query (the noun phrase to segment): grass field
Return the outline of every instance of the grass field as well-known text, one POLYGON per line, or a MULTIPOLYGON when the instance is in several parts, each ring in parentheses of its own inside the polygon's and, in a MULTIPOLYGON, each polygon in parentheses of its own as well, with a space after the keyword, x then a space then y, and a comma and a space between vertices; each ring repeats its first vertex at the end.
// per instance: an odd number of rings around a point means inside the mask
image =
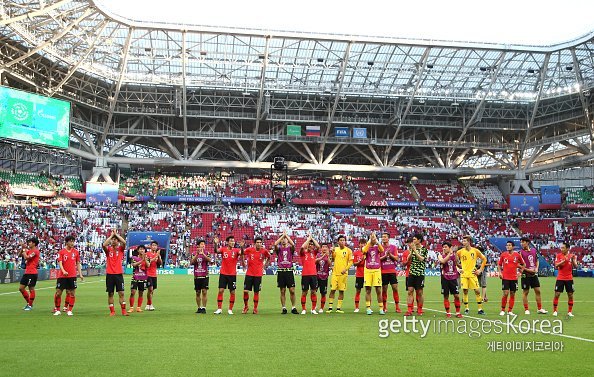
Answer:
MULTIPOLYGON (((54 281, 39 281, 35 309, 30 312, 23 311, 24 302, 16 284, 0 285, 0 316, 3 349, 0 353, 0 376, 71 376, 119 375, 130 376, 175 375, 310 376, 418 374, 452 376, 517 374, 547 376, 571 375, 584 376, 594 373, 594 337, 594 279, 576 279, 575 318, 566 319, 567 299, 564 293, 559 304, 564 336, 537 334, 486 334, 479 338, 461 334, 437 334, 430 331, 424 339, 418 334, 392 334, 386 338, 379 338, 379 320, 403 320, 403 315, 395 315, 392 304, 387 316, 374 314, 353 313, 354 277, 350 278, 345 300, 345 314, 297 315, 281 315, 278 290, 273 276, 264 277, 263 288, 260 298, 260 315, 240 315, 242 304, 240 290, 234 316, 212 314, 216 306, 216 288, 209 291, 208 314, 196 315, 192 278, 188 276, 159 276, 159 289, 155 292, 154 312, 135 313, 128 317, 109 317, 103 277, 90 278, 79 285, 74 317, 52 317, 54 281), (562 352, 540 351, 493 352, 488 350, 489 341, 561 341, 564 347, 562 352)), ((478 318, 471 294, 471 315, 461 321, 481 323, 499 319, 500 287, 498 278, 489 280, 489 301, 485 306, 487 316, 478 318)), ((428 278, 426 284, 426 313, 421 319, 435 321, 443 318, 443 302, 439 294, 439 278, 428 278)), ((552 312, 553 278, 541 278, 545 308, 552 312)), ((520 314, 516 323, 525 318, 519 297, 514 311, 520 314)), ((530 319, 555 319, 550 314, 545 316, 533 314, 530 319)), ((210 286, 217 287, 218 277, 212 276, 210 286)), ((223 309, 227 307, 228 295, 226 291, 223 309)), ((533 295, 530 309, 535 312, 533 295)), ((238 277, 238 287, 244 278, 238 277)))

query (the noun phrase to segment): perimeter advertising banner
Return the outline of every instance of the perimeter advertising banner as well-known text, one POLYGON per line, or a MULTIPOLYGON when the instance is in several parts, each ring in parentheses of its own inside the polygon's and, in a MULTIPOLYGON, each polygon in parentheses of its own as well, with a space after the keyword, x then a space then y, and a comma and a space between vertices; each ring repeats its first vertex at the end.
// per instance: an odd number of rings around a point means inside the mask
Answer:
POLYGON ((86 203, 89 204, 116 205, 118 202, 118 192, 119 188, 117 184, 111 184, 103 182, 86 182, 86 203))
POLYGON ((126 242, 126 250, 128 250, 127 260, 129 260, 139 245, 144 245, 148 251, 150 249, 150 245, 154 240, 158 243, 161 256, 164 264, 167 264, 167 260, 169 252, 171 234, 168 232, 132 231, 134 232, 128 232, 126 242))

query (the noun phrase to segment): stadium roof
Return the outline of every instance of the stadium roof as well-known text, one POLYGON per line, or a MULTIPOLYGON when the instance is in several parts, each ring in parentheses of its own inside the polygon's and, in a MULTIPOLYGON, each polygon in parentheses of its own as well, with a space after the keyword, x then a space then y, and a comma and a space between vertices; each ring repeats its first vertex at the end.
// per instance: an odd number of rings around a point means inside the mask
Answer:
POLYGON ((493 173, 546 168, 534 166, 540 155, 563 146, 574 153, 571 163, 591 159, 593 134, 591 90, 594 86, 594 31, 572 41, 546 46, 533 46, 403 39, 198 26, 149 23, 128 20, 112 14, 88 0, 50 0, 42 1, 8 0, 0 8, 0 70, 6 83, 73 101, 72 152, 89 159, 108 157, 107 161, 188 166, 216 166, 253 167, 264 167, 274 154, 281 153, 297 167, 318 170, 408 171, 417 169, 455 173, 481 156, 493 173), (321 136, 287 135, 288 124, 320 126, 321 136), (366 139, 353 138, 353 128, 365 128, 366 139), (347 127, 348 137, 340 137, 336 127, 347 127))

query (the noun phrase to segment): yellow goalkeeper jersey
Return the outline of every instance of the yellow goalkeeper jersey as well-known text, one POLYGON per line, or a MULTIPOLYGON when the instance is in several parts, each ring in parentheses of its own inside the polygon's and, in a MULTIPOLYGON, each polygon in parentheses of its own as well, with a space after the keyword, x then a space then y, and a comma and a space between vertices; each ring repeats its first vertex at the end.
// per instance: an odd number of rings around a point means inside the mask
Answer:
POLYGON ((458 250, 457 255, 460 260, 462 266, 462 270, 461 277, 466 278, 472 277, 476 267, 476 262, 479 258, 483 260, 482 267, 484 267, 486 263, 486 258, 481 252, 481 251, 471 246, 470 251, 465 248, 458 250))
POLYGON ((352 266, 353 262, 353 254, 351 249, 347 247, 340 249, 340 247, 335 247, 332 252, 332 256, 334 263, 333 270, 333 274, 336 275, 340 274, 343 270, 347 270, 348 274, 348 269, 352 266))

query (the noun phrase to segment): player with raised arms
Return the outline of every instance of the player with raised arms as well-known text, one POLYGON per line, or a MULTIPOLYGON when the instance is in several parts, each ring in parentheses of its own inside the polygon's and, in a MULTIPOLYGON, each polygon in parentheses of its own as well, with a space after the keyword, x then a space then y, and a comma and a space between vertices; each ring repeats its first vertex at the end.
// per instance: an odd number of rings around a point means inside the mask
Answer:
POLYGON ((316 310, 317 304, 317 296, 316 294, 318 286, 317 276, 316 259, 320 246, 310 233, 300 249, 300 254, 302 266, 301 286, 302 290, 301 300, 302 310, 301 315, 306 314, 306 303, 308 291, 311 290, 311 314, 318 314, 316 310))
POLYGON ((283 315, 288 313, 286 306, 286 289, 288 288, 292 307, 291 312, 293 314, 299 314, 295 306, 296 299, 295 294, 295 281, 293 269, 293 260, 295 253, 295 245, 291 238, 288 236, 286 230, 274 244, 274 251, 277 257, 277 285, 280 290, 281 312, 283 315))
POLYGON ((321 245, 320 253, 318 254, 316 259, 317 275, 317 283, 320 295, 320 308, 318 313, 323 313, 325 307, 327 290, 328 286, 328 282, 330 267, 329 247, 329 243, 323 242, 321 245))
POLYGON ((116 316, 114 305, 114 290, 118 293, 121 310, 122 315, 127 316, 126 303, 124 292, 125 288, 123 274, 123 266, 122 266, 125 255, 125 247, 126 241, 113 229, 109 237, 102 243, 102 248, 106 255, 106 291, 108 294, 108 305, 110 312, 110 316, 116 316))
POLYGON ((384 251, 383 247, 377 239, 375 232, 373 232, 370 237, 367 243, 363 246, 362 251, 365 257, 364 283, 366 291, 366 314, 370 316, 373 312, 371 308, 371 290, 373 286, 375 288, 379 309, 379 315, 385 315, 381 293, 381 288, 382 284, 381 277, 381 261, 380 259, 381 255, 384 251))
POLYGON ((148 279, 148 284, 147 305, 144 310, 153 311, 155 310, 153 304, 153 298, 154 292, 157 288, 157 267, 163 264, 160 251, 158 242, 154 240, 150 243, 150 250, 146 254, 148 258, 150 263, 149 267, 147 271, 148 279))

